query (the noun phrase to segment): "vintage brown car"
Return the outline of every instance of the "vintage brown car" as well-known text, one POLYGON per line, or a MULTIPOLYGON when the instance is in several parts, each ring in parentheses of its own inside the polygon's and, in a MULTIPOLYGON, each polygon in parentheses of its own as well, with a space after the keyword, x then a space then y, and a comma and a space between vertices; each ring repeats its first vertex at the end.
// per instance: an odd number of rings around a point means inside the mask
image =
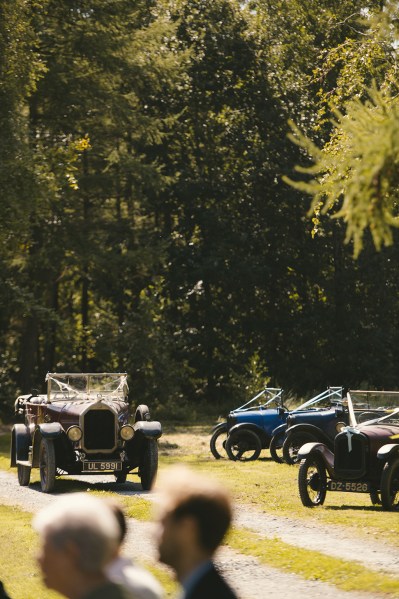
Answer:
POLYGON ((399 511, 399 408, 388 410, 386 414, 379 418, 375 418, 357 425, 350 394, 348 396, 351 426, 343 426, 335 437, 332 450, 322 442, 307 442, 299 449, 298 456, 301 461, 298 476, 299 495, 304 506, 313 507, 323 504, 328 491, 368 493, 373 504, 382 504, 383 509, 399 511))
POLYGON ((34 393, 20 396, 15 400, 15 411, 24 422, 13 425, 11 440, 11 467, 17 467, 19 484, 23 486, 29 485, 32 468, 39 468, 42 492, 49 493, 54 489, 56 477, 66 475, 112 474, 117 483, 124 483, 128 474, 136 470, 144 490, 150 489, 158 468, 158 449, 157 440, 162 434, 161 423, 152 420, 147 405, 139 405, 132 419, 128 396, 127 373, 48 373, 46 377, 47 394, 34 393))

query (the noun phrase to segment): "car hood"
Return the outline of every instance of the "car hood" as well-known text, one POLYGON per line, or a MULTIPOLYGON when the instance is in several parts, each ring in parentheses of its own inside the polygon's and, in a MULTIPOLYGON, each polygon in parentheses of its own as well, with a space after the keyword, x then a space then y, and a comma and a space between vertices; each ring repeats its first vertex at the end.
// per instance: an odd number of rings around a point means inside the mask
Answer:
POLYGON ((115 413, 121 418, 128 412, 128 405, 122 400, 98 400, 92 401, 78 400, 80 401, 56 402, 46 404, 45 413, 45 419, 47 420, 60 422, 65 427, 65 425, 69 426, 73 424, 78 424, 81 416, 86 412, 92 409, 109 409, 115 413))

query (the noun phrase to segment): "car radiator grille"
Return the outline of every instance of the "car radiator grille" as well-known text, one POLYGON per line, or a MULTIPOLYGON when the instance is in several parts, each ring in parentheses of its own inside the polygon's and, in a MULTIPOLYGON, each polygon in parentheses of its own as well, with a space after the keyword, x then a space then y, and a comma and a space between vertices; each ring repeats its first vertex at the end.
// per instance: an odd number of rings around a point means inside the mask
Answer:
POLYGON ((341 433, 335 438, 334 459, 334 467, 336 472, 345 475, 351 474, 361 476, 365 470, 366 458, 368 451, 367 440, 362 434, 351 434, 350 436, 345 433, 341 433))
POLYGON ((115 417, 112 411, 106 410, 91 410, 84 415, 84 445, 86 450, 112 450, 115 446, 115 417))

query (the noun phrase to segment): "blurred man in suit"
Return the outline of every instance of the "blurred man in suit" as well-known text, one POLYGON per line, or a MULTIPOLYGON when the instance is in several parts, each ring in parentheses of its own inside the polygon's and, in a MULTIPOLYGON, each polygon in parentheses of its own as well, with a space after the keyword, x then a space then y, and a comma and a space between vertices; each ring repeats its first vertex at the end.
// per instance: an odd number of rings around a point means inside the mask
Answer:
POLYGON ((221 485, 182 467, 175 467, 166 472, 160 480, 158 488, 160 496, 158 519, 159 527, 158 548, 160 561, 172 567, 183 589, 182 599, 237 599, 236 595, 215 566, 213 559, 215 553, 230 526, 232 518, 232 510, 229 496, 221 485))

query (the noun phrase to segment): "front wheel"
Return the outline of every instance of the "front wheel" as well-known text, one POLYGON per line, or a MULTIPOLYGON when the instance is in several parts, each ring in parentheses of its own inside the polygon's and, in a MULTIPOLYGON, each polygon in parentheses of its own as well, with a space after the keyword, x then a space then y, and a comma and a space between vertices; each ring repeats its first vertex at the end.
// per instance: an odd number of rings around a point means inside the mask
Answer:
POLYGON ((283 463, 282 449, 285 436, 285 431, 276 434, 272 436, 269 447, 270 454, 273 460, 278 463, 283 463))
POLYGON ((326 496, 327 486, 327 481, 326 470, 320 457, 316 455, 310 455, 301 461, 298 476, 298 481, 299 493, 302 503, 306 507, 314 507, 323 504, 326 496))
POLYGON ((388 461, 384 466, 381 479, 381 500, 383 509, 390 511, 399 511, 399 457, 397 457, 392 460, 388 461))
POLYGON ((259 436, 251 430, 247 429, 241 429, 243 430, 238 430, 229 435, 226 442, 226 449, 229 459, 235 461, 239 460, 244 461, 250 461, 258 459, 262 448, 259 436))
POLYGON ((56 473, 55 451, 53 441, 46 438, 42 438, 40 446, 39 458, 40 478, 41 488, 44 493, 49 493, 54 489, 56 473))
POLYGON ((150 490, 156 476, 158 468, 158 446, 156 441, 152 440, 146 440, 144 448, 140 459, 139 474, 140 478, 142 487, 144 491, 150 490))
POLYGON ((226 455, 225 447, 227 435, 227 422, 224 425, 217 428, 213 433, 210 440, 210 448, 211 452, 215 459, 220 459, 227 456, 226 455))
POLYGON ((17 464, 18 481, 20 486, 28 486, 30 481, 31 472, 31 468, 27 466, 19 464, 17 464))
POLYGON ((298 456, 299 449, 307 442, 316 441, 315 437, 307 433, 297 431, 287 435, 283 444, 282 453, 284 461, 289 465, 293 465, 299 461, 298 456))

